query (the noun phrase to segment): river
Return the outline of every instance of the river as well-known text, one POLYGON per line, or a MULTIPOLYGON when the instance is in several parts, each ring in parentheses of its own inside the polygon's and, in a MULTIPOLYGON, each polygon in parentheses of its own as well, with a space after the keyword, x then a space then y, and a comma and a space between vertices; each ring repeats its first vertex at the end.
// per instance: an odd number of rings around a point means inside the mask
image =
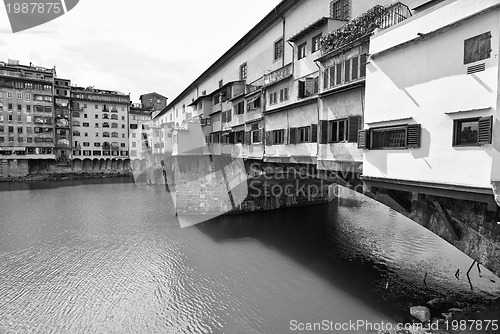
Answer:
POLYGON ((407 320, 409 306, 421 304, 434 297, 447 296, 461 302, 472 303, 500 294, 500 281, 484 268, 481 277, 475 269, 471 275, 473 292, 463 274, 457 280, 454 276, 457 269, 464 274, 472 263, 470 258, 424 228, 371 199, 348 192, 336 201, 323 205, 224 217, 183 229, 178 226, 169 192, 137 186, 125 179, 0 184, 0 333, 285 333, 291 331, 291 323, 310 323, 328 320, 338 323, 361 320, 368 322, 407 320))

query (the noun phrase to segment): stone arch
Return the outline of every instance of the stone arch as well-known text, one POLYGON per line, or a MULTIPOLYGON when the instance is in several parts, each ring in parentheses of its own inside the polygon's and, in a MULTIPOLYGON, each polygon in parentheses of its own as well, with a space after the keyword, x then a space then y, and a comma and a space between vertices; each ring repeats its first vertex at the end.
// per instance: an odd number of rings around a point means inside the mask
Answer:
POLYGON ((83 160, 83 165, 82 163, 83 169, 83 171, 88 172, 92 171, 92 160, 88 158, 87 158, 83 160))
POLYGON ((103 171, 106 169, 106 162, 104 158, 101 158, 100 161, 100 170, 103 171))
POLYGON ((77 158, 78 159, 73 159, 73 170, 76 172, 81 172, 83 169, 83 161, 81 159, 77 158))
POLYGON ((116 171, 117 169, 117 161, 116 159, 112 159, 111 162, 111 170, 116 171))
POLYGON ((94 158, 92 164, 92 168, 94 171, 98 171, 99 169, 99 161, 96 157, 95 160, 94 158))
POLYGON ((131 168, 131 163, 130 159, 125 159, 124 164, 124 170, 130 170, 131 168))
POLYGON ((109 171, 111 170, 111 159, 107 158, 109 159, 106 159, 106 170, 109 171))
POLYGON ((117 162, 117 169, 119 170, 123 170, 124 168, 124 163, 123 159, 119 159, 117 162))

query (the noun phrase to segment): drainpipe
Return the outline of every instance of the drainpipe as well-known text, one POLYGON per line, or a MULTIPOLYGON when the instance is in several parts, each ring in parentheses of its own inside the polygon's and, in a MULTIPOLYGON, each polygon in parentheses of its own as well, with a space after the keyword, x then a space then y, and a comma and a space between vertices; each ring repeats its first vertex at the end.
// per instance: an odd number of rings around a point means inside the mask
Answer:
MULTIPOLYGON (((321 128, 320 127, 320 119, 319 121, 320 115, 319 117, 320 110, 320 106, 322 106, 322 103, 319 102, 322 101, 320 97, 318 95, 317 110, 317 125, 318 123, 317 130, 317 135, 320 134, 321 128)), ((319 79, 321 72, 321 68, 319 64, 318 65, 318 60, 314 60, 315 63, 318 68, 318 89, 321 85, 321 83, 319 79)), ((319 138, 317 138, 317 161, 321 153, 320 152, 319 147, 320 143, 321 135, 319 135, 319 138)), ((317 163, 317 168, 318 166, 318 161, 317 163)))

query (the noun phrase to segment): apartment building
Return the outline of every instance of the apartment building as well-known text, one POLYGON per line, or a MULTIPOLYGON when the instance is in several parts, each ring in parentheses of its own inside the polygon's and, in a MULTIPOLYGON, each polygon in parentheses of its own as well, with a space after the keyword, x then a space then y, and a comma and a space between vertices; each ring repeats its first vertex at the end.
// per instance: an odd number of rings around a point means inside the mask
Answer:
MULTIPOLYGON (((131 160, 144 158, 146 152, 151 152, 153 147, 152 128, 151 130, 152 122, 152 115, 151 114, 153 110, 144 107, 143 103, 133 103, 130 105, 129 118, 129 138, 130 156, 131 160)), ((162 143, 158 139, 157 144, 162 143)))
POLYGON ((9 60, 8 63, 0 62, 0 159, 4 160, 49 159, 55 159, 54 126, 54 112, 53 95, 55 70, 31 65, 25 66, 14 60, 9 60))
POLYGON ((72 87, 71 91, 72 147, 72 151, 73 159, 114 159, 121 160, 128 159, 129 153, 129 116, 130 96, 116 91, 103 90, 90 87, 72 87))
POLYGON ((71 112, 70 108, 71 90, 71 81, 66 79, 55 78, 54 83, 54 100, 55 122, 55 152, 57 164, 61 166, 70 166, 72 157, 71 142, 71 112))

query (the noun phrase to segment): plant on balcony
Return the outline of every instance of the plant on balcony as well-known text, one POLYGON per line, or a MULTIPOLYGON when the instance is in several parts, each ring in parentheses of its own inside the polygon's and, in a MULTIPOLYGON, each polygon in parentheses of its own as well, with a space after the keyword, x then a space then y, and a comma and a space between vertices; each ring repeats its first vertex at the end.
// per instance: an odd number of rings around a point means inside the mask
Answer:
POLYGON ((338 29, 330 33, 322 38, 320 44, 321 42, 322 54, 339 48, 364 36, 373 32, 377 28, 381 27, 384 19, 392 10, 393 6, 388 7, 384 7, 380 5, 376 5, 376 6, 354 19, 350 21, 338 29))

